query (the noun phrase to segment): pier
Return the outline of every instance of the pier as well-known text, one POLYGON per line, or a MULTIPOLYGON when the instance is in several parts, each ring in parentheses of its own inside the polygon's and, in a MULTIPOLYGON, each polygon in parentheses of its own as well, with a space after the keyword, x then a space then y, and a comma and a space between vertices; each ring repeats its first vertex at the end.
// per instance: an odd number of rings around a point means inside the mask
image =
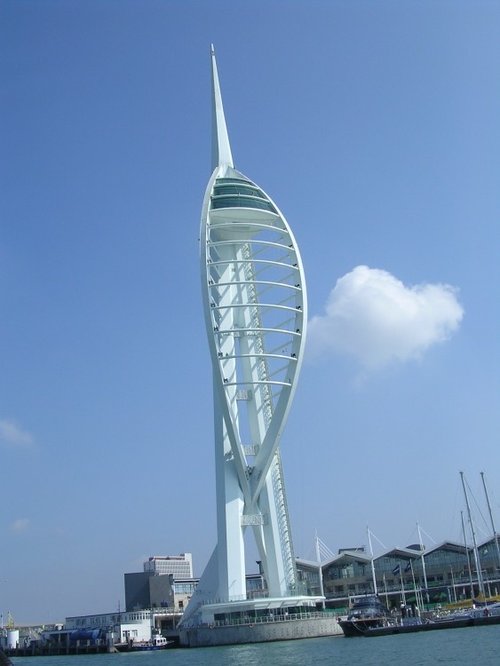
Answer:
POLYGON ((8 658, 13 657, 44 656, 57 656, 72 655, 99 654, 116 652, 115 648, 103 642, 83 641, 73 645, 53 644, 39 645, 34 643, 29 646, 18 646, 14 648, 8 648, 3 651, 8 658))

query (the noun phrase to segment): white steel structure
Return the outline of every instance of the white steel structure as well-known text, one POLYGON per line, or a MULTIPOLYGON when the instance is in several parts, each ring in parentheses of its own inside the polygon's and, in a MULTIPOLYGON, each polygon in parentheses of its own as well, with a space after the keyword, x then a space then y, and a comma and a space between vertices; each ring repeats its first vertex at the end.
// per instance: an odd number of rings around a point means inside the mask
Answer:
POLYGON ((302 264, 296 241, 282 213, 268 195, 256 184, 234 168, 222 103, 215 55, 212 47, 213 119, 213 169, 203 202, 200 237, 201 278, 205 318, 213 369, 218 543, 185 615, 184 622, 204 604, 221 605, 246 600, 244 531, 252 529, 262 563, 269 599, 293 598, 294 603, 305 604, 306 597, 298 601, 297 576, 286 499, 279 444, 293 397, 303 357, 307 317, 306 289, 302 264))

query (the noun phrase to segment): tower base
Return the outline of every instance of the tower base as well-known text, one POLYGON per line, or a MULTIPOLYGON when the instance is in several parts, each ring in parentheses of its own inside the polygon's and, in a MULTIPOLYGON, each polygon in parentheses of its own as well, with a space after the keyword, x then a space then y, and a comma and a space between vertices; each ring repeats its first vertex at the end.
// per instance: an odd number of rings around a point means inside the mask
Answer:
POLYGON ((274 598, 267 598, 215 604, 208 604, 202 607, 201 623, 187 627, 180 626, 180 644, 185 647, 201 647, 264 642, 278 641, 342 635, 342 631, 335 615, 329 611, 317 610, 315 604, 321 598, 302 597, 274 598))

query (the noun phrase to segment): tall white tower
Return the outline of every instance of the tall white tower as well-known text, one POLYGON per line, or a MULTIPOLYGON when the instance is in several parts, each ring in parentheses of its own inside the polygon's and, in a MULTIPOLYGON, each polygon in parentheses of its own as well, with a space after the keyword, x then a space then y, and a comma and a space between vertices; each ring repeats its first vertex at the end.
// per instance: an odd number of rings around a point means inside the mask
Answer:
POLYGON ((296 598, 299 594, 279 445, 295 390, 304 352, 307 306, 304 273, 297 244, 284 216, 268 195, 256 184, 234 168, 223 108, 215 55, 212 46, 213 120, 213 171, 207 187, 202 210, 200 238, 200 266, 205 319, 213 370, 218 543, 183 619, 185 623, 206 604, 229 604, 246 599, 245 568, 245 530, 252 530, 260 556, 270 599, 296 598))

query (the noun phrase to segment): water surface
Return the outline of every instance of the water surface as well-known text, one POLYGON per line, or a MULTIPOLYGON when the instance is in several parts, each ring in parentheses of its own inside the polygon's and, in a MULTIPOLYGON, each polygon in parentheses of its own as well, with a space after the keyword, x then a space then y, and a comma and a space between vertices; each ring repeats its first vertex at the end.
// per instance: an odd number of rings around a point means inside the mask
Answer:
POLYGON ((261 644, 191 649, 179 649, 154 652, 103 655, 12 658, 13 666, 116 666, 316 666, 326 665, 379 666, 407 664, 414 666, 431 666, 445 664, 470 666, 477 663, 486 666, 500 666, 500 625, 495 625, 380 637, 347 639, 342 637, 324 638, 261 644))

